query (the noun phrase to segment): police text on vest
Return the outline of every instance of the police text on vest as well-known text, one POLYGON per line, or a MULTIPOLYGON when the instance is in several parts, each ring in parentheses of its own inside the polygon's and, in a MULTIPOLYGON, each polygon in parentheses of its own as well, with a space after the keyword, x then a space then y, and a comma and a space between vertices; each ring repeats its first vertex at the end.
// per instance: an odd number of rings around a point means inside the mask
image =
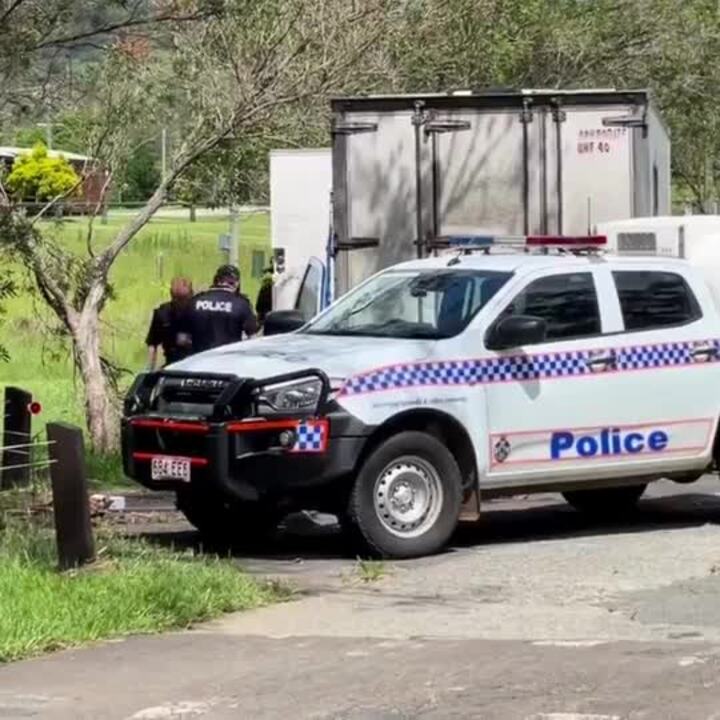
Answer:
POLYGON ((203 300, 198 300, 195 306, 197 310, 202 310, 212 312, 217 312, 232 313, 232 303, 225 301, 203 300))

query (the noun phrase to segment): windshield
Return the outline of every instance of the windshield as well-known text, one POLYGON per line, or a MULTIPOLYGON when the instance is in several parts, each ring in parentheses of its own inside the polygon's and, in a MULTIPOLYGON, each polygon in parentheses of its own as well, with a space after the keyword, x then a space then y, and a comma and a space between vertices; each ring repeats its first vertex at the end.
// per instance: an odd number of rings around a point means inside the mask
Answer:
POLYGON ((451 337, 459 333, 510 277, 512 273, 448 268, 423 271, 390 271, 379 275, 348 294, 326 313, 309 324, 303 332, 314 334, 353 336, 367 336, 424 339, 438 339, 451 337))

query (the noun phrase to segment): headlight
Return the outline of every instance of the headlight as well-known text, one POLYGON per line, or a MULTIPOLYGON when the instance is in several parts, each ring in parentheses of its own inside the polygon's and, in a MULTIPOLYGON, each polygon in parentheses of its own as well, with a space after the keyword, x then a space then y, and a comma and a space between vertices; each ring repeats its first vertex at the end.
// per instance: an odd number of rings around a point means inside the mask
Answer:
POLYGON ((257 396, 257 401, 259 409, 265 406, 274 411, 287 411, 291 412, 302 411, 316 411, 322 391, 322 381, 318 378, 309 378, 309 379, 268 386, 259 389, 257 396))

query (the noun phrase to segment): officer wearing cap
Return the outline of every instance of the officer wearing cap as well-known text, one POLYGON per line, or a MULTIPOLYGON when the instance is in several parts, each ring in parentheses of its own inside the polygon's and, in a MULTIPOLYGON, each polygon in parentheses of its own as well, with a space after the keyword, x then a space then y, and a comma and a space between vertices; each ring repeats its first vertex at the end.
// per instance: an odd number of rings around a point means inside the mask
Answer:
POLYGON ((211 289, 194 296, 192 310, 192 326, 193 352, 200 352, 242 340, 244 335, 251 336, 257 332, 258 324, 250 302, 247 297, 239 292, 240 280, 239 270, 234 265, 223 265, 216 271, 211 289))

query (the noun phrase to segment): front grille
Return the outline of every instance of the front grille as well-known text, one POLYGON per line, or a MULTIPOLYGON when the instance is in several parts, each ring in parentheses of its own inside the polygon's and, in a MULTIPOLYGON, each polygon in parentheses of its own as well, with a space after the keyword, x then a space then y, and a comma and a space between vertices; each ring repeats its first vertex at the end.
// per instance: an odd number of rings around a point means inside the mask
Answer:
POLYGON ((150 412, 170 416, 183 416, 197 418, 211 418, 220 419, 245 417, 249 413, 250 403, 249 392, 243 390, 246 386, 243 380, 231 377, 210 377, 199 375, 179 376, 181 375, 163 374, 150 392, 148 407, 150 412))
POLYGON ((166 402, 171 403, 178 403, 212 405, 218 400, 222 393, 230 384, 230 380, 187 377, 161 377, 156 388, 156 396, 166 402))

